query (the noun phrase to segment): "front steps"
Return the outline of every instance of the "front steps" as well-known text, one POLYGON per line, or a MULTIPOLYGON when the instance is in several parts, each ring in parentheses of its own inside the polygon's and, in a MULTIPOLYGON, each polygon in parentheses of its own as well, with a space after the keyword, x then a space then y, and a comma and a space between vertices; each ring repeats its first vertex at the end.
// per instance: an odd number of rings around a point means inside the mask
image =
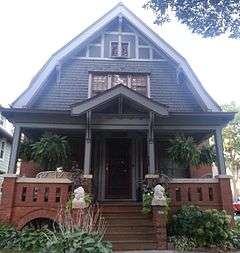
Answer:
POLYGON ((107 223, 107 230, 104 239, 112 242, 114 250, 152 250, 157 249, 156 233, 153 224, 151 215, 146 215, 142 214, 142 205, 137 203, 105 203, 101 205, 102 214, 107 223))

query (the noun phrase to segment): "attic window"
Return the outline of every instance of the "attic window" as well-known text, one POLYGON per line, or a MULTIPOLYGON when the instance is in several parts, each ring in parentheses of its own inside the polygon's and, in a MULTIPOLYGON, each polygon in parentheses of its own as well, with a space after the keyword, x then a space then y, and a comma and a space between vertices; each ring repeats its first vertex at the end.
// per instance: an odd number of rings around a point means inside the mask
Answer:
POLYGON ((122 43, 116 42, 111 42, 111 48, 110 53, 111 51, 111 57, 125 57, 125 58, 129 57, 129 43, 127 42, 120 42, 122 43))

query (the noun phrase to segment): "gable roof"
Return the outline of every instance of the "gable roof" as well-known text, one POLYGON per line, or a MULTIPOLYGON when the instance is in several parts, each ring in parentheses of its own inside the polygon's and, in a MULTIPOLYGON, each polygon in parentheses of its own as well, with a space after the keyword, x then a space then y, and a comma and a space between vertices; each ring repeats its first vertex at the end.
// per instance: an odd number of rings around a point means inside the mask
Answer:
POLYGON ((205 106, 207 110, 212 111, 220 111, 221 109, 205 90, 195 74, 185 59, 177 52, 157 34, 153 31, 145 24, 132 12, 125 6, 121 2, 112 9, 101 18, 81 33, 53 55, 32 80, 29 86, 11 105, 16 108, 21 108, 26 107, 31 100, 34 95, 38 93, 38 92, 44 84, 51 73, 61 60, 67 56, 82 43, 89 38, 95 33, 100 30, 108 24, 115 18, 121 15, 134 25, 148 38, 157 46, 164 51, 164 53, 178 64, 179 68, 181 68, 190 82, 190 89, 193 93, 198 99, 201 104, 205 106))
POLYGON ((73 104, 71 107, 71 115, 75 116, 86 112, 115 99, 116 97, 123 96, 147 109, 156 113, 161 116, 168 116, 168 113, 167 106, 161 104, 143 95, 142 95, 135 91, 121 84, 119 84, 112 88, 107 90, 96 96, 90 98, 81 102, 73 104))

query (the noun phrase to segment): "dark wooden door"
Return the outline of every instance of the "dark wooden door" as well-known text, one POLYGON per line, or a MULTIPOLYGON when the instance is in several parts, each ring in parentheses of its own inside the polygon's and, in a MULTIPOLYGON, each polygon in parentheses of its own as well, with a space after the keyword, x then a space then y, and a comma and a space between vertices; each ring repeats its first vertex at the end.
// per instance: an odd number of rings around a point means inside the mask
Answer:
POLYGON ((131 149, 131 140, 122 138, 112 139, 108 139, 106 143, 106 167, 105 180, 106 184, 105 193, 105 199, 131 199, 131 184, 132 180, 131 159, 130 153, 131 149))

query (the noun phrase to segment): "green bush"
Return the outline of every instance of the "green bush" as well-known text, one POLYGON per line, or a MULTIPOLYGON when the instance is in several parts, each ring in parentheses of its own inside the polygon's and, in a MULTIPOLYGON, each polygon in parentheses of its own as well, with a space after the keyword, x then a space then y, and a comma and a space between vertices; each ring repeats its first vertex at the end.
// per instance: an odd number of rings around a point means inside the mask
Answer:
POLYGON ((182 251, 190 251, 197 247, 197 244, 195 239, 189 238, 185 236, 180 236, 176 237, 172 237, 171 239, 171 243, 172 241, 174 245, 177 250, 182 251))
POLYGON ((147 191, 149 192, 144 192, 143 195, 143 206, 142 210, 143 214, 148 214, 150 213, 152 209, 150 208, 152 208, 151 203, 152 203, 153 195, 154 194, 153 191, 147 191))
POLYGON ((190 239, 190 238, 196 241, 196 246, 201 247, 214 247, 227 248, 236 247, 238 241, 239 243, 240 238, 237 238, 237 230, 231 230, 230 225, 231 217, 227 215, 224 211, 220 211, 213 209, 203 211, 199 207, 193 206, 183 206, 173 217, 171 226, 170 227, 170 234, 177 237, 181 237, 183 236, 190 239))
POLYGON ((112 252, 112 248, 110 243, 102 241, 102 236, 95 232, 91 233, 82 231, 81 229, 77 228, 73 231, 67 229, 58 231, 51 231, 44 229, 38 230, 28 229, 24 229, 20 231, 17 230, 13 227, 2 225, 0 225, 0 249, 12 250, 15 252, 21 251, 22 252, 26 252, 45 253, 49 252, 58 253, 87 253, 91 252, 98 253, 108 253, 112 252))
POLYGON ((53 233, 48 242, 46 247, 40 252, 45 253, 51 252, 54 253, 66 253, 64 252, 73 253, 88 253, 92 252, 97 253, 108 253, 112 252, 112 248, 111 244, 107 242, 103 242, 101 237, 99 234, 95 233, 87 233, 77 228, 73 231, 67 230, 62 231, 57 234, 53 233))

